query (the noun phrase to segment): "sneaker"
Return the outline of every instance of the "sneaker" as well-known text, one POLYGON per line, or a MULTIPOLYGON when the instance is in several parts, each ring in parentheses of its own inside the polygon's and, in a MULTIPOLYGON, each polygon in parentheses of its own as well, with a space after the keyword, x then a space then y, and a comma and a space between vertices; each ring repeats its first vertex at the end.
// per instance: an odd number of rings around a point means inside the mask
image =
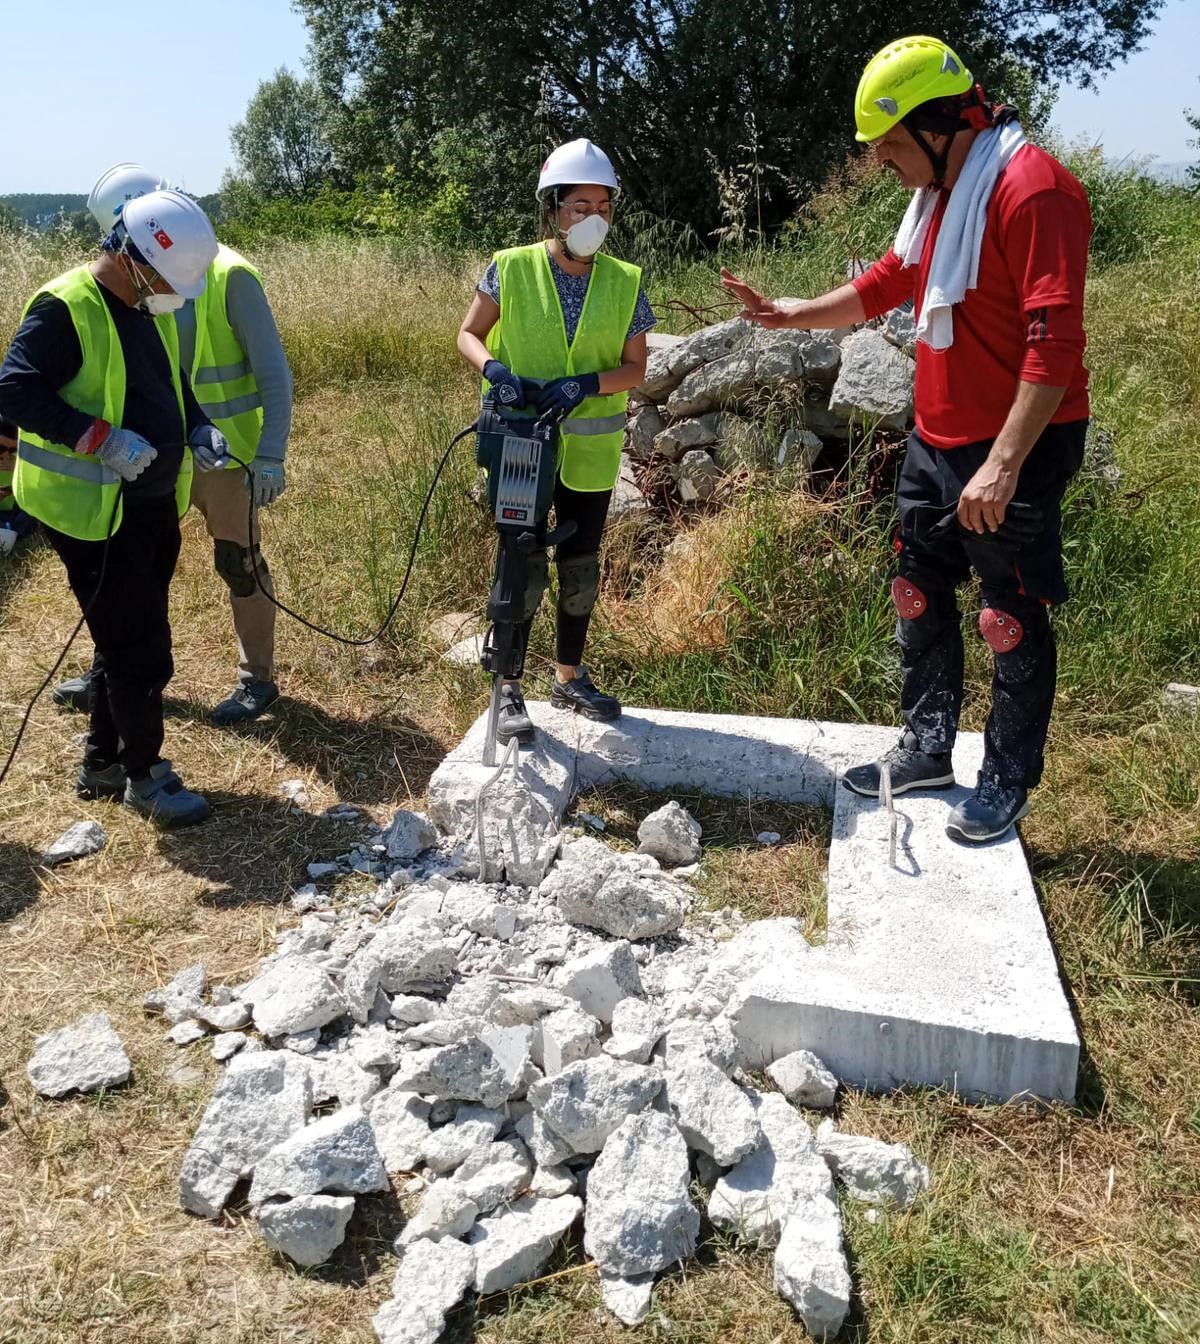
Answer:
POLYGON ((170 761, 164 760, 154 765, 147 776, 138 780, 128 779, 124 793, 124 803, 164 826, 184 826, 204 821, 212 810, 204 797, 185 788, 180 778, 173 770, 170 761))
POLYGON ((620 716, 622 707, 615 697, 600 692, 593 682, 586 667, 578 667, 576 677, 564 683, 555 678, 551 694, 550 705, 562 709, 570 709, 590 719, 604 722, 614 720, 620 716))
POLYGON ((79 769, 75 787, 77 795, 84 800, 93 801, 101 799, 120 799, 124 796, 127 780, 123 767, 118 762, 102 768, 91 767, 85 762, 79 769))
POLYGON ((851 768, 843 774, 843 783, 852 791, 863 796, 879 797, 881 787, 881 767, 885 762, 890 768, 892 793, 896 795, 915 789, 937 789, 952 786, 955 782, 950 753, 926 753, 921 750, 915 734, 906 728, 897 745, 887 752, 881 761, 851 768))
POLYGON ((503 683, 500 688, 498 716, 496 734, 499 741, 506 742, 514 738, 525 743, 532 741, 535 734, 534 725, 529 717, 520 687, 511 683, 503 683))
POLYGON ((981 770, 974 792, 954 809, 947 824, 947 834, 953 839, 970 844, 978 844, 1000 838, 1018 821, 1029 813, 1028 791, 1022 786, 1006 787, 995 774, 984 774, 981 770))
POLYGON ((79 711, 86 711, 89 707, 89 696, 92 677, 91 668, 81 676, 65 680, 54 686, 51 692, 52 701, 60 706, 79 711))
POLYGON ((226 699, 219 703, 212 711, 211 718, 216 725, 224 727, 250 722, 256 719, 279 698, 279 689, 275 682, 254 681, 244 682, 226 699))

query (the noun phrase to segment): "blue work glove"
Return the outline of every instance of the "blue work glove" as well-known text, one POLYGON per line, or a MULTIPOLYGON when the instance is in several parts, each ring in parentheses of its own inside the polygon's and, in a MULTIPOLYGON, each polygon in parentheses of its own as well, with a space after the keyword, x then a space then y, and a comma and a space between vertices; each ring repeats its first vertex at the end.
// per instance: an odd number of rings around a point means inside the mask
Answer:
POLYGON ((228 467, 232 460, 227 439, 211 424, 195 428, 189 437, 189 445, 192 449, 195 466, 199 471, 208 471, 228 467))
POLYGON ((263 457, 259 455, 253 464, 252 475, 247 477, 247 483, 254 497, 255 508, 265 508, 274 503, 286 488, 286 475, 283 460, 263 457))
POLYGON ((492 359, 483 368, 483 376, 491 385, 489 396, 495 400, 496 404, 505 409, 516 410, 522 409, 526 405, 525 391, 520 378, 499 361, 492 359))
POLYGON ((157 450, 142 436, 133 431, 113 426, 101 418, 96 418, 74 448, 76 452, 96 456, 125 481, 132 482, 157 458, 157 450))
POLYGON ((576 408, 587 398, 599 393, 599 375, 594 373, 575 375, 553 380, 543 387, 537 399, 537 411, 542 415, 556 412, 564 416, 576 408))

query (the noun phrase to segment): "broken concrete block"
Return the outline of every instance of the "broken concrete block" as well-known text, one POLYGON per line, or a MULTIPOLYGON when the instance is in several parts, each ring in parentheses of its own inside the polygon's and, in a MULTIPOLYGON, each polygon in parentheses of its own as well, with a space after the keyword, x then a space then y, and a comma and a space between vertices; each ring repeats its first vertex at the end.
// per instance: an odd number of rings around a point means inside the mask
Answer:
POLYGON ((672 471, 682 502, 689 503, 705 501, 711 498, 715 493, 722 474, 720 469, 710 454, 704 450, 693 450, 686 453, 672 471))
POLYGON ((525 1025, 507 1027, 492 1026, 482 1029, 479 1040, 491 1051, 494 1060, 501 1072, 506 1100, 519 1096, 523 1093, 527 1069, 530 1064, 535 1032, 533 1027, 525 1025))
POLYGON ((452 1171, 462 1164, 472 1152, 489 1147, 500 1131, 504 1118, 499 1110, 479 1105, 464 1105, 459 1107, 453 1119, 426 1135, 423 1153, 424 1162, 434 1171, 443 1174, 452 1171))
POLYGON ((627 1277, 600 1270, 599 1275, 602 1299, 605 1307, 625 1325, 631 1327, 643 1324, 649 1316, 655 1277, 653 1273, 627 1277))
POLYGON ((73 1092, 85 1093, 118 1086, 128 1081, 131 1071, 130 1060, 107 1015, 100 1012, 86 1015, 74 1023, 36 1038, 34 1052, 26 1067, 27 1076, 39 1096, 58 1098, 73 1092))
POLYGON ((276 1145, 256 1163, 249 1198, 253 1206, 279 1196, 295 1198, 301 1195, 323 1193, 358 1194, 390 1188, 371 1124, 361 1107, 351 1106, 316 1120, 276 1145))
POLYGON ((627 419, 625 446, 630 457, 636 461, 645 462, 649 461, 652 455, 656 438, 666 427, 667 423, 658 407, 653 404, 645 405, 627 419))
POLYGON ((202 964, 196 964, 179 971, 165 987, 147 992, 142 999, 145 1011, 162 1013, 171 1023, 177 1023, 185 1019, 202 1016, 203 1008, 201 1001, 207 982, 206 970, 202 964))
POLYGON ((412 860, 438 843, 439 836, 435 826, 425 815, 401 809, 395 812, 382 838, 389 859, 402 862, 412 860))
POLYGON ((565 1166, 538 1166, 529 1183, 529 1193, 542 1198, 553 1198, 575 1193, 578 1187, 577 1179, 571 1169, 565 1166))
POLYGON ((640 999, 631 997, 621 1000, 614 1008, 611 1026, 613 1035, 603 1045, 604 1052, 614 1058, 640 1064, 647 1063, 665 1025, 662 1010, 640 999))
POLYGON ((785 1056, 768 1066, 767 1074, 792 1104, 819 1109, 829 1109, 834 1105, 838 1081, 820 1059, 810 1051, 798 1050, 785 1056))
POLYGON ((171 1028, 165 1035, 165 1039, 170 1043, 180 1047, 185 1047, 205 1038, 208 1034, 206 1027, 203 1023, 195 1019, 185 1019, 171 1028))
POLYGON ((325 1047, 319 1047, 305 1055, 313 1080, 313 1098, 315 1106, 334 1099, 342 1106, 363 1105, 381 1090, 383 1083, 378 1072, 360 1067, 350 1051, 339 1051, 325 1047))
POLYGON ((434 1344, 443 1331, 446 1315, 463 1297, 475 1278, 475 1254, 472 1248, 452 1238, 437 1240, 419 1239, 406 1248, 392 1284, 393 1297, 380 1308, 373 1318, 373 1326, 381 1344, 434 1344))
POLYGON ((835 1201, 820 1199, 793 1213, 785 1224, 774 1258, 774 1282, 776 1289, 796 1310, 808 1333, 816 1340, 831 1339, 839 1333, 848 1314, 852 1285, 842 1245, 840 1216, 835 1201))
POLYGON ((601 1026, 599 1020, 572 1002, 570 1007, 554 1010, 541 1019, 533 1030, 533 1061, 548 1077, 557 1074, 570 1064, 596 1055, 600 1052, 599 1037, 601 1026))
POLYGON ((608 1138, 588 1177, 584 1243, 586 1252, 604 1273, 636 1277, 661 1270, 694 1254, 700 1216, 688 1194, 690 1176, 686 1144, 670 1117, 654 1109, 628 1116, 608 1138))
POLYGON ((501 1292, 537 1277, 582 1210, 582 1200, 568 1194, 555 1200, 524 1196, 509 1207, 479 1221, 468 1236, 468 1244, 474 1249, 476 1257, 475 1287, 480 1294, 501 1292))
POLYGON ((692 1057, 684 1061, 681 1066, 666 1072, 665 1096, 668 1107, 689 1147, 712 1156, 721 1167, 730 1167, 756 1148, 762 1140, 762 1132, 753 1107, 745 1092, 734 1083, 712 1062, 702 1057, 692 1057))
POLYGON ((244 1032, 236 1031, 220 1033, 212 1039, 211 1056, 219 1062, 224 1062, 231 1058, 246 1045, 249 1039, 244 1032))
POLYGON ((514 1127, 516 1133, 523 1141, 538 1165, 545 1168, 557 1167, 575 1155, 571 1146, 546 1125, 542 1117, 534 1110, 518 1119, 514 1127))
POLYGON ((581 1004, 584 1010, 605 1023, 610 1023, 616 1004, 626 997, 644 997, 637 965, 628 942, 620 941, 573 959, 557 969, 552 977, 552 985, 581 1004))
POLYGON ((319 1028, 343 1015, 346 1010, 345 1001, 331 978, 322 968, 303 956, 287 955, 267 966, 242 990, 242 997, 252 1007, 254 1025, 266 1035, 272 1037, 283 1036, 319 1028))
POLYGON ((415 1170, 422 1160, 425 1149, 433 1136, 429 1124, 430 1104, 417 1095, 389 1087, 369 1099, 365 1107, 387 1173, 415 1170))
POLYGON ((195 1015, 197 1019, 218 1032, 238 1031, 251 1023, 251 1011, 248 1004, 240 1000, 233 1000, 228 1003, 201 1005, 195 1015))
POLYGON ((1200 686, 1195 686, 1183 683, 1169 683, 1163 693, 1163 702, 1166 707, 1175 709, 1190 710, 1200 708, 1200 686))
POLYGON ((514 1081, 486 1043, 477 1036, 461 1043, 416 1051, 405 1059, 392 1081, 393 1087, 445 1100, 477 1101, 488 1107, 499 1107, 523 1086, 523 1080, 514 1081))
POLYGON ((667 411, 673 417, 688 417, 734 405, 752 392, 756 384, 756 355, 752 349, 739 349, 708 362, 689 373, 667 399, 667 411))
POLYGON ((698 1018, 680 1018, 669 1025, 658 1047, 666 1069, 684 1069, 690 1059, 707 1059, 728 1077, 743 1063, 740 1047, 731 1023, 724 1016, 709 1020, 698 1018))
POLYGON ((312 1266, 325 1262, 343 1242, 347 1225, 355 1207, 354 1197, 316 1194, 278 1202, 268 1202, 257 1211, 257 1222, 260 1233, 271 1248, 303 1266, 312 1266))
POLYGON ((439 1016, 441 1011, 440 1006, 437 1002, 424 996, 411 994, 398 994, 390 999, 390 1015, 393 1020, 405 1026, 418 1025, 432 1020, 439 1016))
POLYGON ((383 927, 362 948, 355 952, 342 976, 342 990, 347 1008, 356 1022, 366 1023, 380 991, 390 994, 445 982, 455 973, 458 961, 456 945, 443 937, 436 926, 418 921, 383 927))
POLYGON ((529 1089, 528 1098, 545 1123, 578 1154, 598 1152, 626 1117, 645 1108, 663 1088, 663 1076, 657 1069, 618 1061, 602 1056, 573 1063, 560 1073, 537 1083, 529 1089))
POLYGON ((681 928, 692 901, 692 893, 683 883, 657 871, 637 870, 626 864, 620 864, 604 879, 592 899, 569 905, 560 899, 561 912, 571 923, 599 929, 615 937, 634 940, 662 937, 681 928))
POLYGON ((885 1143, 877 1139, 840 1133, 832 1120, 824 1120, 818 1128, 816 1138, 817 1149, 851 1196, 873 1204, 895 1204, 908 1208, 930 1185, 930 1171, 906 1145, 885 1143))
POLYGON ((396 1240, 396 1251, 423 1237, 439 1240, 444 1237, 460 1238, 470 1231, 480 1215, 479 1207, 462 1186, 453 1181, 437 1181, 426 1190, 415 1213, 407 1222, 396 1240))
POLYGON ((472 1153, 450 1180, 475 1204, 480 1214, 489 1213, 500 1205, 509 1203, 527 1188, 532 1176, 532 1164, 527 1151, 518 1139, 497 1141, 485 1149, 479 1149, 472 1153))
POLYGON ((39 863, 43 866, 52 867, 89 856, 102 850, 107 843, 108 837, 102 826, 92 820, 85 820, 73 824, 40 856, 39 863))
POLYGON ((710 447, 722 438, 724 416, 719 412, 677 421, 666 426, 656 437, 653 444, 654 451, 669 461, 677 461, 689 450, 710 447))
POLYGON ((312 1107, 312 1086, 309 1071, 302 1060, 285 1052, 268 1051, 237 1055, 223 1072, 183 1162, 180 1178, 180 1196, 183 1209, 214 1219, 220 1212, 239 1180, 250 1172, 265 1154, 305 1125, 312 1107))

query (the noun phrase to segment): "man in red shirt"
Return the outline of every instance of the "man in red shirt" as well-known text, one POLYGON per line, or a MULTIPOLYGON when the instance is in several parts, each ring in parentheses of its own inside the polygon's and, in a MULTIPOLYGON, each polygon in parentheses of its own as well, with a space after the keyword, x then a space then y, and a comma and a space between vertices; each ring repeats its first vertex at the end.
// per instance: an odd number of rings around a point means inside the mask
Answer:
POLYGON ((1025 142, 1014 109, 990 105, 954 52, 939 40, 916 36, 889 45, 865 69, 856 97, 857 136, 915 195, 894 249, 859 278, 815 300, 776 303, 725 271, 722 282, 743 303, 743 316, 767 328, 837 328, 873 319, 911 298, 917 320, 915 420, 898 486, 897 575, 892 584, 902 668, 901 709, 907 728, 882 761, 848 770, 843 780, 853 791, 877 797, 885 762, 895 792, 953 785, 951 757, 963 697, 963 642, 955 590, 975 569, 983 589, 980 631, 994 653, 993 695, 982 768, 974 792, 952 811, 947 830, 955 839, 978 843, 999 837, 1028 812, 1028 791, 1039 783, 1055 688, 1056 648, 1047 608, 1067 599, 1062 560, 1060 503, 1082 460, 1089 411, 1082 316, 1091 216, 1085 191, 1053 157, 1025 142))

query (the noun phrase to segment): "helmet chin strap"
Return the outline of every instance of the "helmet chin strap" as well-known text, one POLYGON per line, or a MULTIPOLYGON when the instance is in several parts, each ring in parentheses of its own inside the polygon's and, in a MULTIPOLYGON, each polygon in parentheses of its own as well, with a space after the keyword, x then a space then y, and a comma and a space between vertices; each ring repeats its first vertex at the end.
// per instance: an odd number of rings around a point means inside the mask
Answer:
POLYGON ((953 144, 954 135, 947 136, 945 148, 940 152, 935 151, 923 132, 917 130, 905 119, 903 123, 910 136, 924 152, 929 160, 933 171, 932 187, 936 190, 943 190, 950 150, 953 144))

